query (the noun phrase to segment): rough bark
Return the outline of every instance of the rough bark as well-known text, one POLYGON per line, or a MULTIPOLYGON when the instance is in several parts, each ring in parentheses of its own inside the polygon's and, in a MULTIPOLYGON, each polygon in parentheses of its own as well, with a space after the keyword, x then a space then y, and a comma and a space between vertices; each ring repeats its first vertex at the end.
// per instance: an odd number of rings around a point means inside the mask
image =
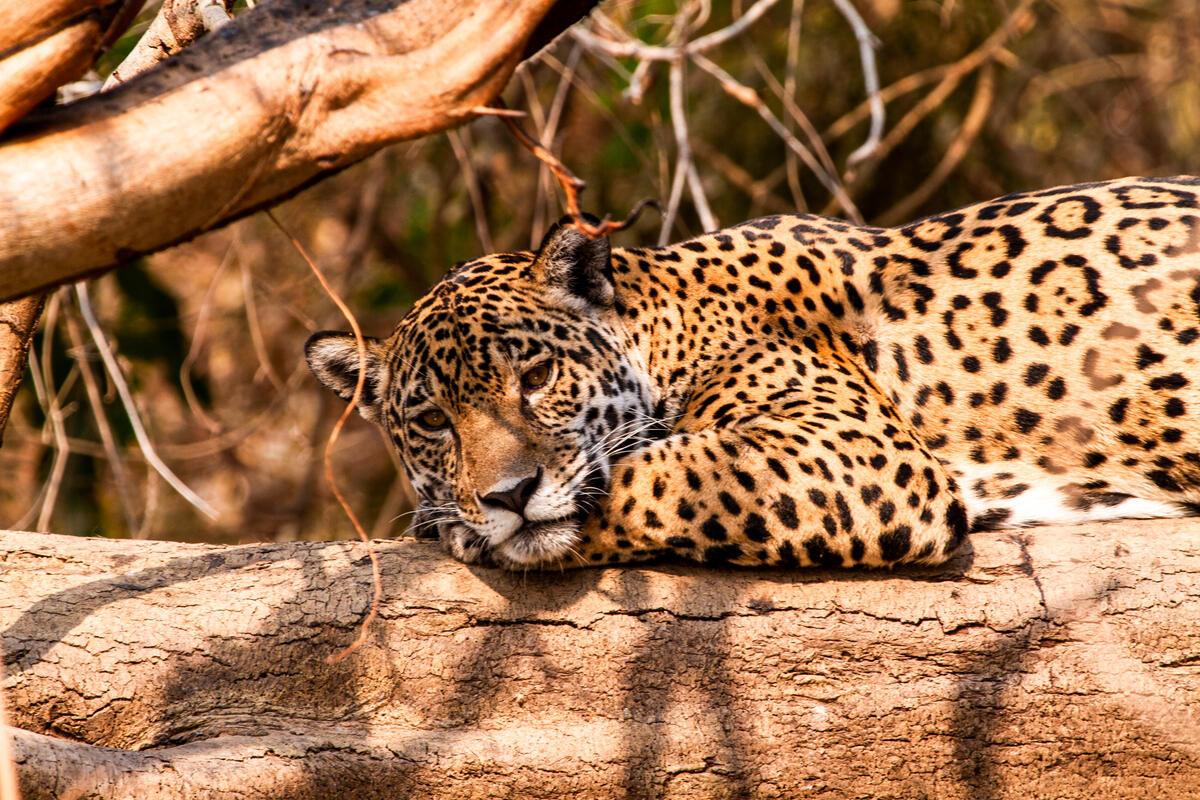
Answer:
POLYGON ((323 659, 351 640, 370 598, 370 573, 361 544, 299 543, 227 547, 0 533, 0 625, 24 796, 114 798, 525 797, 1116 798, 1194 796, 1200 784, 1200 522, 1182 520, 982 534, 944 571, 844 573, 720 571, 681 565, 520 575, 462 567, 421 542, 379 542, 387 598, 369 644, 336 666, 323 659))
POLYGON ((5 303, 0 303, 0 444, 16 393, 27 365, 28 353, 46 296, 40 294, 5 303))
POLYGON ((106 270, 139 254, 160 249, 270 204, 392 142, 422 136, 462 124, 496 96, 532 43, 544 43, 593 4, 584 0, 344 0, 328 3, 276 0, 255 7, 156 68, 108 92, 68 106, 19 131, 0 150, 0 301, 106 270))

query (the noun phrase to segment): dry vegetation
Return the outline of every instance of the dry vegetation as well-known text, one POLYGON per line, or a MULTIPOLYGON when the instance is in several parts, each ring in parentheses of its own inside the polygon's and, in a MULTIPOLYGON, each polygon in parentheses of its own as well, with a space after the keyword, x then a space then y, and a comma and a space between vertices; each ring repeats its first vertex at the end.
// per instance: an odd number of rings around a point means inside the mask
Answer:
MULTIPOLYGON (((520 70, 503 95, 509 106, 530 112, 525 125, 591 185, 584 197, 587 209, 620 217, 641 197, 655 196, 667 205, 668 231, 651 215, 617 243, 650 243, 763 214, 803 209, 890 224, 1017 189, 1127 175, 1200 171, 1200 7, 1189 0, 1019 2, 1015 0, 855 0, 852 5, 880 44, 875 54, 886 115, 878 145, 857 159, 871 126, 860 44, 843 1, 756 3, 606 2, 580 35, 568 35, 520 70), (765 12, 756 22, 737 23, 747 8, 765 12)), ((117 537, 189 538, 216 542, 338 538, 353 534, 321 478, 321 448, 340 405, 308 377, 300 345, 313 329, 344 326, 297 253, 261 214, 122 269, 92 284, 95 313, 113 340, 138 413, 164 462, 217 512, 212 525, 148 467, 115 386, 106 376, 73 294, 61 292, 49 300, 33 361, 0 450, 0 524, 117 537)), ((355 308, 366 331, 384 335, 414 299, 453 263, 491 249, 527 248, 561 212, 554 184, 496 119, 482 119, 449 134, 391 148, 294 198, 277 211, 355 308)), ((343 433, 336 461, 343 485, 374 536, 400 535, 411 499, 377 433, 357 418, 343 433)))

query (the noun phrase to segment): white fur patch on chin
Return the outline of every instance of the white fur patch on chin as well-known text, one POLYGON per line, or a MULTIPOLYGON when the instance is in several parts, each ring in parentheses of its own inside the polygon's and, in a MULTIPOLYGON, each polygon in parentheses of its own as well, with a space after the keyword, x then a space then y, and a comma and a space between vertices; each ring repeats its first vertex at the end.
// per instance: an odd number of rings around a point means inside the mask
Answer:
POLYGON ((476 564, 486 562, 489 553, 489 549, 486 541, 465 525, 460 523, 449 523, 439 526, 439 537, 445 550, 456 559, 467 564, 476 564))
POLYGON ((574 519, 529 524, 516 534, 508 538, 496 546, 492 555, 499 566, 512 570, 527 569, 551 565, 561 562, 569 557, 580 540, 581 523, 574 519))

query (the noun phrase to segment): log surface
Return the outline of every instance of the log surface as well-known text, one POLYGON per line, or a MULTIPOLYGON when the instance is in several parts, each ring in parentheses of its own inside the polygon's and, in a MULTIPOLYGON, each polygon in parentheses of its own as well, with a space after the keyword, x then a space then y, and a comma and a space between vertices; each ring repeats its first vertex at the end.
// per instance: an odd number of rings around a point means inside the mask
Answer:
POLYGON ((25 798, 565 797, 1074 798, 1196 797, 1200 792, 1200 521, 1169 520, 976 534, 968 551, 941 571, 799 572, 717 570, 680 565, 522 575, 465 567, 422 542, 379 542, 386 601, 367 645, 336 666, 323 660, 352 640, 370 597, 370 569, 360 543, 295 543, 227 547, 0 533, 0 627, 25 798))

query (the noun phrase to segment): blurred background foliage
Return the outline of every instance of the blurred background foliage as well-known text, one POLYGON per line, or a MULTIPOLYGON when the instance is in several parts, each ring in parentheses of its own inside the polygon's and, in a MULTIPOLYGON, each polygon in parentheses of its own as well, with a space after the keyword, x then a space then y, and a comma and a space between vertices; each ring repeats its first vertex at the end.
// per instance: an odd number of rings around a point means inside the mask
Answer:
MULTIPOLYGON (((520 69, 503 96, 510 107, 529 112, 525 124, 588 184, 584 208, 619 218, 644 196, 668 202, 684 136, 695 168, 696 192, 684 191, 669 232, 651 212, 615 244, 642 245, 699 233, 707 212, 720 225, 770 213, 805 210, 892 224, 1013 191, 1135 174, 1197 173, 1200 165, 1200 3, 1188 0, 850 0, 873 35, 887 121, 875 156, 851 168, 846 161, 868 136, 867 92, 855 32, 833 0, 783 0, 739 34, 704 55, 728 75, 727 87, 689 58, 682 73, 682 115, 672 113, 668 65, 608 54, 568 34, 520 69), (796 153, 807 148, 852 198, 853 209, 835 204, 827 187, 796 153), (759 110, 783 123, 785 135, 767 125, 759 110)), ((0 451, 0 525, 68 533, 220 542, 336 538, 354 535, 324 482, 321 460, 327 435, 343 404, 316 384, 303 364, 302 343, 313 330, 347 327, 294 248, 261 214, 116 271, 92 284, 97 314, 113 340, 140 414, 163 460, 218 512, 214 523, 202 517, 148 468, 124 410, 66 293, 52 299, 35 345, 33 379, 26 380, 0 451), (89 398, 83 368, 95 375, 97 393, 89 398), (101 444, 106 424, 114 446, 101 444)), ((548 174, 496 119, 484 118, 451 133, 390 148, 299 195, 276 210, 358 315, 365 332, 384 336, 413 300, 455 263, 490 250, 527 249, 562 212, 560 193, 548 174)), ((337 479, 373 536, 401 535, 412 498, 379 434, 355 415, 335 447, 337 479)), ((606 1, 585 25, 599 37, 668 46, 724 29, 746 11, 741 3, 606 1)), ((139 33, 135 29, 100 67, 111 71, 139 33)))

